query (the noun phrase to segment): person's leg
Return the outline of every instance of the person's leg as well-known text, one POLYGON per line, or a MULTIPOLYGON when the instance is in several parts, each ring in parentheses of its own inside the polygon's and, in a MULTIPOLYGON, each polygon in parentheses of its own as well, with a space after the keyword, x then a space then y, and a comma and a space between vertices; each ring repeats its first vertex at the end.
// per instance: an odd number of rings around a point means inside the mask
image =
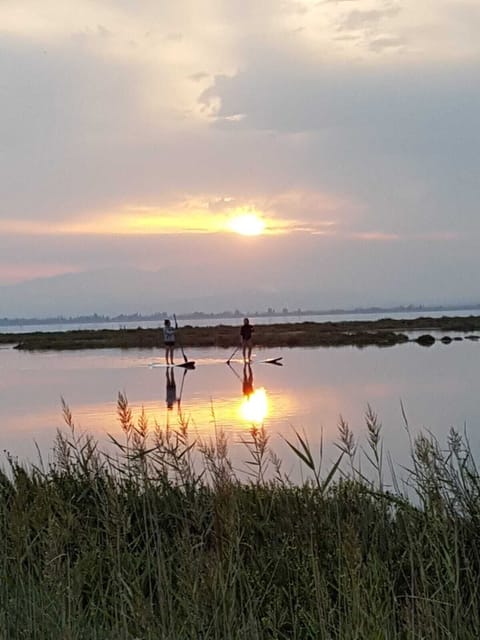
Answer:
POLYGON ((174 348, 176 348, 172 345, 170 348, 170 361, 173 366, 174 363, 174 348))
POLYGON ((252 362, 251 361, 252 344, 251 340, 249 340, 248 349, 248 363, 252 362))

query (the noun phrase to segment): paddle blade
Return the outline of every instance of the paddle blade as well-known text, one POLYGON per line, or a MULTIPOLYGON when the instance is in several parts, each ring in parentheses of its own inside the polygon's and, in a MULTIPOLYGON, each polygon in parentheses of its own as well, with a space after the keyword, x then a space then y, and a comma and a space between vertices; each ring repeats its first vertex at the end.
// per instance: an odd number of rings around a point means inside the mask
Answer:
POLYGON ((268 359, 261 361, 261 363, 277 365, 278 366, 283 366, 283 362, 281 362, 281 361, 283 357, 281 356, 279 357, 268 359))
POLYGON ((195 361, 188 361, 179 364, 175 366, 181 367, 187 369, 195 369, 195 361))

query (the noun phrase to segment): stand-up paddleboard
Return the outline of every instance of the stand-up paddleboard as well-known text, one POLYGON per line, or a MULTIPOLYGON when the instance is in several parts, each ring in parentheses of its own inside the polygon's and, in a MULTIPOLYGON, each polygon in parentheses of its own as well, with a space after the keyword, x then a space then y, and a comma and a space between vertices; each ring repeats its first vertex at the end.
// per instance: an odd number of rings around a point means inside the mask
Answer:
MULTIPOLYGON (((176 363, 173 365, 162 362, 149 364, 150 368, 159 368, 178 367, 186 369, 195 369, 197 365, 207 365, 224 364, 224 361, 219 359, 209 359, 201 359, 197 362, 193 361, 189 361, 182 363, 176 363)), ((270 364, 278 366, 283 366, 283 357, 279 356, 262 360, 253 360, 249 363, 250 365, 261 364, 270 364)), ((229 361, 238 364, 249 364, 238 358, 237 360, 229 361)))
POLYGON ((186 361, 188 362, 172 364, 162 363, 151 363, 149 366, 152 368, 162 368, 177 367, 187 369, 195 369, 195 361, 186 361))

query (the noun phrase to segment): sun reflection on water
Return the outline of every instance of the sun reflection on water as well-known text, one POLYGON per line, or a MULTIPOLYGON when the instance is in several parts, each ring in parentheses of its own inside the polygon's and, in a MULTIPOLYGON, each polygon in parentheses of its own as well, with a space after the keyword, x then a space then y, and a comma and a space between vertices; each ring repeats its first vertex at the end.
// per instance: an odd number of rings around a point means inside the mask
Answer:
POLYGON ((239 410, 240 417, 247 422, 255 424, 262 424, 269 412, 269 402, 264 388, 260 388, 245 396, 242 401, 239 410))

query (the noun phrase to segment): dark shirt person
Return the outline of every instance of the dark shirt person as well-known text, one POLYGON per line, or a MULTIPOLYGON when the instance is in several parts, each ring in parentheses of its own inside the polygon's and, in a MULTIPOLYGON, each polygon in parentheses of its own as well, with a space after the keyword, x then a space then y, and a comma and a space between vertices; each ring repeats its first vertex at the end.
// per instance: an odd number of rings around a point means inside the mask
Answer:
POLYGON ((248 318, 245 318, 242 326, 240 330, 241 340, 242 347, 243 359, 245 363, 250 363, 251 359, 252 345, 252 336, 254 329, 250 323, 248 318))

